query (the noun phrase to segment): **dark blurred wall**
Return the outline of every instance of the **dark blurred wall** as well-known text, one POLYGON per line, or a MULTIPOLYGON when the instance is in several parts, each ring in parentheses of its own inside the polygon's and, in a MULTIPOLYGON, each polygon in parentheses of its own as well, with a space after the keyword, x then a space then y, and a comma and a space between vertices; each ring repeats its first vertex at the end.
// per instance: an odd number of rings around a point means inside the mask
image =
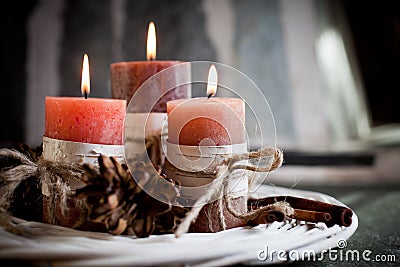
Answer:
POLYGON ((126 23, 125 23, 122 43, 123 55, 124 60, 146 60, 146 40, 149 21, 155 21, 157 36, 157 59, 164 60, 181 60, 186 61, 205 60, 216 61, 216 53, 207 35, 205 24, 205 15, 203 9, 203 1, 193 0, 170 0, 166 1, 152 0, 146 1, 126 1, 126 23))
POLYGON ((8 1, 2 2, 1 7, 0 25, 1 29, 1 56, 2 62, 0 98, 1 99, 0 108, 0 145, 5 146, 9 146, 15 142, 22 141, 24 137, 25 117, 26 104, 25 100, 26 92, 26 69, 27 47, 27 23, 29 16, 37 2, 36 0, 29 0, 27 1, 8 1))
POLYGON ((356 54, 360 67, 370 108, 372 123, 375 126, 383 125, 391 123, 400 123, 400 104, 398 103, 400 87, 399 77, 400 75, 400 1, 395 1, 385 0, 378 3, 370 2, 359 0, 343 1, 356 49, 356 54), (362 6, 362 12, 359 11, 362 6))
MULTIPOLYGON (((290 78, 288 72, 288 66, 284 35, 284 31, 282 23, 282 10, 279 0, 271 0, 267 1, 259 0, 246 1, 238 0, 234 0, 232 3, 234 10, 235 23, 233 27, 235 32, 234 45, 234 59, 233 66, 245 73, 259 86, 266 98, 274 116, 276 129, 279 134, 279 142, 283 145, 293 145, 296 141, 296 136, 293 118, 293 102, 291 98, 290 78)), ((260 125, 265 135, 272 130, 265 121, 260 125)), ((259 115, 262 114, 257 105, 253 105, 254 112, 259 115)), ((253 101, 261 105, 262 101, 253 96, 253 101)), ((251 130, 251 139, 255 139, 254 130, 251 130)), ((246 118, 249 122, 252 118, 247 116, 246 118)))
POLYGON ((190 61, 195 60, 216 60, 215 53, 206 35, 204 25, 204 15, 202 9, 202 1, 173 0, 165 1, 154 0, 144 1, 118 1, 122 4, 116 7, 121 10, 113 9, 113 3, 109 0, 89 0, 83 1, 69 0, 64 3, 64 32, 62 40, 62 48, 60 65, 61 75, 61 95, 74 96, 79 95, 80 89, 81 61, 84 53, 88 53, 90 62, 92 86, 91 96, 111 97, 109 75, 109 64, 116 61, 146 60, 146 39, 149 21, 154 21, 156 25, 157 37, 157 59, 190 61), (113 40, 113 24, 119 11, 123 12, 124 20, 114 26, 114 30, 123 31, 122 38, 117 41, 113 40), (112 50, 113 44, 119 46, 121 51, 112 50))
POLYGON ((108 86, 109 66, 111 55, 112 21, 111 0, 67 0, 64 4, 64 9, 63 16, 64 26, 61 44, 61 59, 59 63, 61 78, 61 88, 60 95, 67 96, 79 96, 81 93, 80 88, 83 54, 87 53, 89 57, 91 77, 91 91, 90 95, 96 97, 111 97, 108 86))

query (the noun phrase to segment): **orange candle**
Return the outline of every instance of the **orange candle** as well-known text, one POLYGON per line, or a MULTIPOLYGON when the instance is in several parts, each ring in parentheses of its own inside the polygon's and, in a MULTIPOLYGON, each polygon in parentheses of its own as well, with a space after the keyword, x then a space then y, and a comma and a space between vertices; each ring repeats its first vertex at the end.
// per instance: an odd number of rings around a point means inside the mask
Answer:
POLYGON ((85 99, 90 91, 89 66, 87 56, 85 54, 82 75, 82 94, 84 94, 85 98, 73 97, 46 97, 45 120, 45 137, 61 140, 95 144, 118 145, 123 145, 124 141, 124 127, 126 111, 126 100, 111 99, 91 98, 85 99))
MULTIPOLYGON (((154 23, 152 21, 149 25, 147 41, 147 61, 115 62, 110 65, 111 85, 112 97, 118 99, 125 99, 129 102, 134 94, 147 79, 163 70, 178 64, 184 63, 183 61, 167 60, 156 60, 156 36, 154 23)), ((184 98, 188 98, 188 90, 187 86, 182 86, 169 90, 172 88, 166 88, 167 85, 178 84, 183 81, 187 81, 190 74, 190 70, 184 71, 180 71, 177 68, 175 71, 171 71, 167 74, 161 76, 159 86, 152 88, 152 91, 147 93, 147 95, 152 94, 161 98, 154 105, 151 110, 152 112, 165 113, 166 111, 166 103, 171 100, 184 98)), ((148 111, 148 99, 138 99, 135 104, 135 109, 141 112, 144 110, 148 111)))
POLYGON ((244 103, 241 99, 235 98, 220 98, 216 97, 211 99, 203 98, 184 99, 169 101, 167 105, 168 119, 168 141, 175 144, 194 146, 204 145, 207 146, 218 146, 245 143, 244 120, 244 103))
POLYGON ((244 101, 239 98, 228 98, 210 97, 216 93, 217 75, 214 65, 210 69, 208 86, 207 91, 208 97, 175 100, 167 102, 168 126, 168 140, 170 143, 190 146, 220 146, 245 143, 245 129, 244 125, 245 119, 245 108, 244 101))
POLYGON ((126 102, 123 100, 105 99, 95 98, 88 99, 73 97, 46 97, 45 126, 45 136, 50 138, 68 141, 97 144, 122 145, 124 141, 123 137, 125 116, 126 102))
MULTIPOLYGON (((165 172, 167 177, 179 182, 181 186, 181 195, 189 199, 191 205, 195 205, 200 197, 212 190, 208 185, 213 181, 216 168, 227 158, 236 153, 247 153, 247 145, 245 135, 245 105, 243 100, 239 98, 229 98, 211 97, 216 94, 217 84, 217 73, 215 67, 211 66, 208 77, 207 92, 208 97, 203 97, 184 100, 175 100, 167 102, 168 128, 167 155, 165 172), (184 172, 197 174, 188 174, 184 172)), ((235 217, 227 210, 224 204, 218 209, 220 201, 216 199, 202 208, 195 222, 190 227, 190 232, 214 232, 245 225, 245 221, 235 217), (220 226, 221 210, 223 215, 224 228, 220 226)), ((230 181, 226 188, 234 204, 230 207, 238 213, 245 213, 247 209, 246 204, 246 195, 248 191, 248 176, 239 172, 229 176, 230 181)))

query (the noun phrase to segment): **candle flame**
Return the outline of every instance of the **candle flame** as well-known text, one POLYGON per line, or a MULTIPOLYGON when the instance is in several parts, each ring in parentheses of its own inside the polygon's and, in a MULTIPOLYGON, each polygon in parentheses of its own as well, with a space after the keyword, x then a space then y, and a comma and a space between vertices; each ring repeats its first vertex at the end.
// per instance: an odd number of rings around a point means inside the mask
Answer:
POLYGON ((83 60, 82 76, 81 85, 81 91, 84 96, 85 94, 85 99, 90 92, 90 82, 89 63, 88 56, 85 52, 83 60))
POLYGON ((151 21, 148 28, 147 43, 147 60, 154 60, 156 57, 156 37, 155 26, 154 22, 151 21))
POLYGON ((217 88, 218 77, 217 73, 216 68, 213 64, 210 68, 208 76, 207 91, 208 98, 209 97, 213 96, 216 94, 217 88))

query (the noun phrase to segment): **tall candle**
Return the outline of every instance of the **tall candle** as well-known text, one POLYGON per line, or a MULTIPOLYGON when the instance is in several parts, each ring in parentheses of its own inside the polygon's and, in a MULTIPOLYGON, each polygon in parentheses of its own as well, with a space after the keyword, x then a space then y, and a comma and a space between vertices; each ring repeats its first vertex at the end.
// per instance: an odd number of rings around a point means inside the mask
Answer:
MULTIPOLYGON (((184 63, 183 61, 169 60, 156 60, 156 42, 155 27, 152 21, 149 25, 147 41, 147 61, 133 61, 112 63, 110 67, 112 97, 118 99, 126 99, 128 104, 132 97, 144 82, 152 76, 160 72, 165 69, 178 64, 184 63)), ((169 101, 174 99, 187 98, 189 93, 187 86, 183 86, 171 89, 166 87, 166 85, 177 84, 187 81, 190 74, 190 68, 185 71, 171 71, 161 77, 161 82, 156 87, 152 88, 152 92, 147 92, 150 94, 155 94, 161 98, 157 101, 152 109, 152 112, 167 112, 166 103, 169 101)), ((139 112, 147 111, 146 99, 136 101, 135 105, 135 109, 139 112)))
POLYGON ((112 98, 121 99, 126 100, 128 105, 126 119, 125 155, 127 159, 139 160, 143 156, 147 155, 147 149, 144 145, 144 139, 160 135, 165 145, 166 136, 161 136, 163 129, 165 125, 167 114, 167 102, 171 100, 187 98, 190 94, 190 86, 186 84, 190 81, 191 72, 189 64, 183 61, 171 60, 156 60, 156 40, 155 27, 153 21, 149 25, 147 40, 147 60, 143 61, 114 62, 110 66, 112 98), (147 86, 143 85, 148 80, 147 86), (150 78, 156 75, 151 81, 150 78))

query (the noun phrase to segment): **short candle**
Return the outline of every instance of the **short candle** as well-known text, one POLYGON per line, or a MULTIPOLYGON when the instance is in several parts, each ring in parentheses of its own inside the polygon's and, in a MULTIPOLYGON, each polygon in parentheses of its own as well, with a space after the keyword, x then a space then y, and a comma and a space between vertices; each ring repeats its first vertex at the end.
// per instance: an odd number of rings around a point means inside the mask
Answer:
POLYGON ((190 146, 220 146, 245 143, 245 129, 244 125, 245 119, 245 105, 243 100, 239 98, 230 98, 210 97, 216 93, 217 86, 216 83, 217 77, 216 70, 213 65, 210 69, 207 90, 208 97, 203 97, 188 99, 180 99, 167 102, 168 126, 168 140, 170 143, 190 146))
POLYGON ((217 97, 208 99, 202 98, 184 99, 169 101, 167 106, 168 120, 168 141, 175 144, 193 146, 219 146, 245 143, 245 138, 244 124, 245 116, 245 106, 243 100, 238 98, 223 98, 217 97))
MULTIPOLYGON (((212 65, 209 72, 207 87, 207 97, 175 100, 167 102, 168 127, 167 158, 165 172, 168 177, 179 182, 181 186, 181 195, 192 201, 196 201, 211 189, 203 186, 211 183, 214 179, 216 167, 221 165, 224 160, 235 153, 247 153, 247 146, 245 132, 245 102, 239 98, 230 98, 214 97, 217 87, 217 73, 214 65, 212 65)), ((245 225, 245 221, 235 217, 227 211, 225 204, 221 204, 224 200, 219 196, 212 196, 216 198, 202 208, 195 222, 190 227, 191 232, 211 232, 223 230, 220 223, 222 210, 224 224, 226 229, 245 225)), ((229 177, 231 183, 227 185, 227 190, 231 199, 231 208, 239 213, 243 213, 247 210, 246 197, 248 190, 248 178, 246 174, 241 172, 233 172, 229 177)))

